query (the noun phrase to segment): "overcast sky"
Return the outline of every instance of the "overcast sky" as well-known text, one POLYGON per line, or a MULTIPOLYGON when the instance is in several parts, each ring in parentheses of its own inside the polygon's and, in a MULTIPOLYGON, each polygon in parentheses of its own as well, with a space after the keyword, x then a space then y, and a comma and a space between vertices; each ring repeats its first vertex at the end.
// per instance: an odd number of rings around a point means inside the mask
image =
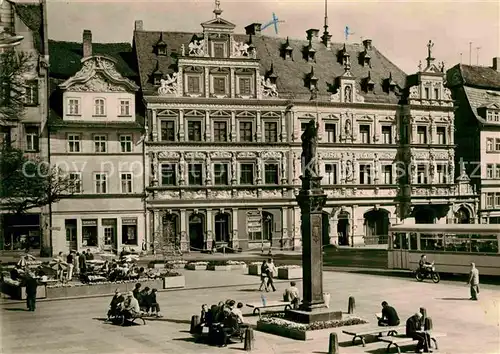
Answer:
MULTIPOLYGON (((462 63, 469 64, 469 42, 472 42, 472 65, 477 63, 477 47, 479 47, 479 65, 491 66, 492 58, 500 55, 500 2, 487 0, 478 1, 464 0, 446 1, 440 0, 400 1, 394 0, 377 1, 369 0, 354 0, 348 1, 328 0, 328 19, 333 42, 345 42, 344 29, 348 25, 353 33, 347 42, 361 42, 361 38, 370 38, 378 49, 407 73, 416 72, 419 59, 424 61, 427 53, 426 45, 429 39, 435 43, 433 54, 438 61, 444 61, 448 67, 460 62, 460 53, 464 53, 462 63)), ((183 31, 200 32, 200 23, 213 18, 214 0, 132 0, 128 1, 108 0, 48 0, 49 38, 58 40, 81 41, 82 29, 91 29, 95 42, 131 42, 134 20, 143 20, 145 30, 183 31)), ((236 32, 244 34, 244 27, 252 22, 265 23, 271 21, 273 11, 284 23, 279 24, 279 37, 305 38, 305 31, 310 28, 322 29, 324 18, 324 0, 221 0, 222 17, 236 24, 236 32)), ((263 33, 275 36, 274 29, 269 26, 263 33)))

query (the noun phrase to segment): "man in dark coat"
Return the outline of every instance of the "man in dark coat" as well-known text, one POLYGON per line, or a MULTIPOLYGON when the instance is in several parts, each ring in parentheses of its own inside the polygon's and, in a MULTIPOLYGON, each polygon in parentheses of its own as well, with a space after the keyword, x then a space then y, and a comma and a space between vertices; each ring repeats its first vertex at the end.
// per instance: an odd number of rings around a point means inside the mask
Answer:
POLYGON ((83 251, 80 255, 78 261, 79 262, 80 274, 85 274, 86 272, 86 258, 85 251, 83 251))
POLYGON ((383 317, 379 318, 378 325, 381 326, 396 326, 400 324, 400 320, 398 316, 397 311, 385 301, 383 301, 382 304, 382 316, 383 317))
POLYGON ((38 283, 36 279, 32 277, 32 273, 27 276, 26 283, 26 293, 27 299, 26 297, 28 311, 35 311, 36 305, 36 296, 38 283))
POLYGON ((423 323, 422 319, 422 314, 419 312, 409 318, 406 322, 406 336, 418 340, 418 343, 416 349, 417 352, 429 352, 429 346, 430 339, 428 334, 422 332, 423 323))

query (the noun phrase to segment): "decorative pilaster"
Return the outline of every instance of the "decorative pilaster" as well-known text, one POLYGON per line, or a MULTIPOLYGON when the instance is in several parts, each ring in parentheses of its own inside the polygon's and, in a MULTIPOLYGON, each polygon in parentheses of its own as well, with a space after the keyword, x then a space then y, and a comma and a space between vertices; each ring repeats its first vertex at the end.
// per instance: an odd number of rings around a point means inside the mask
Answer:
POLYGON ((374 156, 374 173, 373 171, 374 179, 374 184, 378 184, 380 179, 380 174, 381 170, 380 161, 377 153, 375 153, 374 156))
POLYGON ((158 185, 158 172, 159 164, 158 157, 158 153, 154 152, 152 152, 150 153, 151 163, 151 173, 153 187, 158 185))
POLYGON ((153 209, 152 214, 153 212, 153 221, 152 230, 153 238, 152 236, 153 250, 154 254, 161 253, 161 223, 160 210, 158 209, 153 209))
POLYGON ((381 133, 381 130, 379 133, 379 127, 380 127, 377 116, 374 117, 373 126, 373 133, 372 140, 375 144, 376 143, 379 141, 381 133))
POLYGON ((213 168, 211 158, 211 153, 209 152, 208 151, 206 155, 205 168, 205 183, 207 186, 211 186, 213 178, 212 177, 213 170, 211 169, 213 168))
POLYGON ((179 166, 178 171, 179 169, 178 175, 179 185, 185 185, 186 181, 186 162, 184 157, 184 153, 180 152, 179 166))
MULTIPOLYGON (((235 98, 236 96, 236 88, 235 75, 235 71, 234 67, 231 67, 230 70, 230 96, 231 98, 235 98)), ((232 48, 232 46, 229 47, 232 48)))
POLYGON ((454 145, 454 126, 455 125, 451 124, 448 127, 448 137, 447 142, 449 141, 448 145, 454 145))
POLYGON ((182 97, 184 94, 184 82, 183 77, 184 79, 183 72, 183 67, 181 66, 178 67, 177 84, 177 97, 182 97))
POLYGON ((257 111, 256 120, 256 126, 257 124, 256 131, 256 140, 257 142, 261 142, 262 140, 262 133, 261 114, 261 110, 257 111))
POLYGON ((353 172, 352 180, 353 184, 359 184, 359 163, 357 160, 355 155, 353 154, 352 160, 353 168, 353 172))
POLYGON ((151 110, 152 129, 152 139, 154 142, 158 141, 158 121, 156 113, 157 113, 156 110, 151 110))
POLYGON ((231 117, 230 128, 229 137, 230 141, 235 142, 237 137, 236 131, 237 133, 236 118, 236 113, 235 111, 231 111, 231 117))
POLYGON ((301 129, 300 122, 296 119, 295 114, 295 112, 291 111, 290 112, 290 118, 291 122, 290 126, 292 127, 292 141, 294 142, 299 141, 300 137, 300 133, 301 129))
POLYGON ((232 242, 231 247, 236 250, 239 248, 239 244, 238 227, 238 209, 233 207, 232 212, 232 242))
POLYGON ((185 126, 184 111, 185 110, 181 109, 179 111, 179 133, 178 131, 179 137, 179 141, 183 142, 184 141, 186 140, 185 133, 185 126))
POLYGON ((234 152, 232 153, 231 164, 231 185, 236 185, 237 183, 237 165, 236 152, 234 152))
POLYGON ((281 115, 281 128, 280 141, 283 142, 287 142, 288 139, 287 138, 286 119, 286 114, 282 110, 281 115))
POLYGON ((281 178, 281 184, 283 185, 287 185, 288 183, 288 178, 287 173, 286 162, 287 156, 285 152, 281 152, 280 169, 279 174, 281 178))
POLYGON ((206 111, 205 112, 205 141, 209 142, 212 140, 211 133, 211 128, 210 115, 210 111, 208 110, 206 111))
POLYGON ((181 209, 180 212, 180 226, 181 244, 181 248, 183 243, 187 243, 187 250, 191 249, 190 248, 189 240, 189 236, 187 228, 188 224, 187 217, 187 213, 185 209, 181 209), (182 236, 186 236, 187 240, 182 239, 182 236))
POLYGON ((437 135, 436 128, 435 124, 433 119, 431 117, 430 131, 429 138, 429 142, 430 144, 434 144, 434 139, 436 136, 437 135))
POLYGON ((323 140, 324 130, 323 118, 322 118, 321 114, 317 114, 318 130, 317 135, 318 133, 318 140, 319 142, 323 140))
POLYGON ((213 221, 214 221, 213 210, 211 209, 207 209, 206 212, 206 249, 211 250, 212 248, 212 244, 214 232, 213 221))
POLYGON ((208 98, 210 97, 210 82, 209 71, 209 67, 205 67, 204 70, 204 79, 205 83, 204 87, 205 89, 205 97, 208 98))
POLYGON ((281 249, 284 249, 286 245, 287 241, 286 241, 288 234, 288 209, 287 207, 283 207, 282 210, 282 225, 281 244, 281 249))
POLYGON ((255 182, 257 185, 261 185, 263 180, 263 176, 262 178, 263 172, 263 165, 262 154, 263 153, 259 152, 257 157, 256 168, 256 178, 255 182))
POLYGON ((416 144, 417 134, 417 125, 412 122, 411 125, 411 139, 410 137, 411 144, 416 144))

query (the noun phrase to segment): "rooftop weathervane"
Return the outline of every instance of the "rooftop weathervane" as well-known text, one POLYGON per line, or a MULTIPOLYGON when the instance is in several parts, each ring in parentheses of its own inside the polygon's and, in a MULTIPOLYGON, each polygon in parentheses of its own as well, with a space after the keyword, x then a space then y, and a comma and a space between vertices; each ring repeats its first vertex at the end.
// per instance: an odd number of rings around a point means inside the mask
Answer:
POLYGON ((268 27, 272 25, 274 25, 275 33, 278 34, 278 23, 283 23, 286 21, 280 21, 276 16, 274 12, 272 15, 272 21, 271 21, 267 23, 262 26, 261 25, 261 30, 263 30, 268 27))
POLYGON ((213 12, 215 15, 216 19, 218 19, 219 18, 223 11, 223 10, 220 9, 220 0, 215 0, 215 8, 213 12))

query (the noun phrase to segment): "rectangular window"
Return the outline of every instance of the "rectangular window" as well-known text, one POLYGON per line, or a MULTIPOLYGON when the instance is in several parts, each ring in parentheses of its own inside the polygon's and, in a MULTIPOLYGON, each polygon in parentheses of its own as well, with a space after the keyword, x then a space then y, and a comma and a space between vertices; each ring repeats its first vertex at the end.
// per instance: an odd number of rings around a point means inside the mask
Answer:
POLYGON ((495 151, 500 151, 500 138, 496 138, 495 141, 495 151))
POLYGON ((493 139, 494 138, 487 138, 486 141, 486 151, 489 152, 493 151, 494 150, 493 139))
POLYGON ((68 107, 67 114, 70 115, 80 115, 80 100, 75 98, 72 98, 68 99, 68 107))
POLYGON ((486 193, 486 208, 493 208, 494 206, 494 202, 495 194, 493 193, 486 193))
POLYGON ((331 143, 335 143, 336 141, 336 124, 330 123, 326 123, 325 126, 326 142, 331 143))
POLYGON ((95 184, 95 193, 98 194, 105 194, 108 192, 107 183, 107 174, 103 173, 96 173, 94 178, 95 184))
POLYGON ((122 116, 131 116, 130 105, 130 101, 128 100, 120 100, 120 108, 119 115, 122 116))
POLYGON ((132 193, 132 173, 121 173, 121 192, 124 193, 132 193))
POLYGON ((28 81, 26 84, 25 91, 25 104, 31 106, 40 104, 39 103, 39 88, 37 79, 32 81, 28 81))
POLYGON ((418 128, 417 126, 417 143, 420 144, 427 144, 427 127, 423 126, 419 126, 418 128))
POLYGON ((240 164, 240 184, 249 185, 253 184, 254 182, 254 164, 248 163, 246 164, 240 164))
POLYGON ((188 140, 191 141, 201 141, 202 139, 202 122, 200 121, 189 121, 188 124, 188 140))
POLYGON ((359 167, 359 183, 362 184, 371 184, 371 179, 372 181, 371 174, 371 166, 367 164, 360 164, 359 167))
POLYGON ((94 138, 94 143, 95 151, 93 152, 100 153, 104 153, 106 152, 106 148, 107 138, 105 135, 95 135, 94 138))
POLYGON ((175 186, 176 184, 176 165, 174 164, 162 164, 161 167, 161 185, 164 186, 175 186))
POLYGON ((491 179, 495 178, 494 177, 494 165, 492 164, 487 164, 486 167, 486 178, 491 179))
POLYGON ((382 143, 385 144, 392 144, 392 127, 390 126, 382 126, 382 143))
POLYGON ((188 181, 189 179, 189 185, 197 185, 201 186, 203 183, 203 165, 198 163, 190 163, 189 166, 188 170, 189 176, 188 181))
POLYGON ((71 152, 80 152, 81 147, 80 144, 81 143, 80 136, 78 135, 68 135, 68 151, 71 152))
POLYGON ((427 184, 427 173, 426 166, 424 165, 418 165, 417 168, 417 183, 420 184, 427 184))
POLYGON ((217 94, 225 94, 226 92, 226 79, 223 77, 215 77, 213 78, 214 88, 214 93, 217 94))
POLYGON ((370 142, 370 126, 368 125, 360 125, 359 127, 359 131, 361 142, 362 143, 369 144, 370 142))
POLYGON ((187 89, 188 93, 200 93, 200 77, 196 76, 188 76, 187 79, 187 89))
POLYGON ((227 140, 227 122, 223 121, 214 121, 213 125, 214 133, 214 141, 221 142, 226 142, 227 140))
POLYGON ((267 163, 269 164, 265 164, 265 184, 271 184, 275 185, 279 184, 279 179, 278 164, 272 163, 267 163))
POLYGON ((26 151, 34 152, 38 152, 39 150, 39 130, 38 126, 26 126, 25 128, 26 140, 26 151))
POLYGON ((243 142, 252 142, 253 140, 253 131, 252 122, 239 122, 239 129, 240 141, 243 142))
POLYGON ((446 183, 446 177, 445 170, 445 166, 441 164, 438 164, 436 169, 437 181, 438 184, 442 184, 446 183))
POLYGON ((337 184, 337 165, 332 163, 326 163, 325 166, 325 174, 323 178, 323 183, 327 185, 332 185, 337 184))
POLYGON ((225 50, 224 52, 225 47, 224 43, 213 43, 214 55, 214 57, 218 58, 222 58, 226 55, 224 55, 225 50))
POLYGON ((495 207, 498 207, 496 208, 500 207, 500 193, 495 193, 495 207))
POLYGON ((500 164, 496 164, 495 169, 495 179, 500 179, 500 164))
POLYGON ((127 245, 136 245, 138 244, 137 233, 137 218, 122 218, 122 244, 127 245))
POLYGON ((384 184, 393 184, 392 173, 392 166, 390 165, 387 165, 383 166, 383 178, 384 184))
POLYGON ((251 87, 251 78, 243 77, 245 78, 239 78, 239 94, 242 95, 247 95, 247 96, 252 94, 251 87))
POLYGON ((175 141, 175 122, 170 120, 168 121, 162 120, 161 123, 161 138, 160 136, 161 141, 171 141, 169 142, 175 141))
POLYGON ((277 142, 278 138, 278 126, 276 122, 265 122, 264 126, 265 132, 265 142, 277 142))
POLYGON ((444 127, 437 127, 436 131, 437 135, 437 143, 441 145, 445 145, 447 143, 446 140, 446 128, 444 127))
POLYGON ((229 164, 223 163, 215 163, 214 166, 214 184, 217 185, 227 185, 229 184, 228 165, 229 164))
POLYGON ((120 144, 121 152, 125 153, 129 153, 132 152, 132 136, 130 135, 121 135, 120 138, 120 144))
POLYGON ((73 173, 69 173, 69 178, 71 185, 70 192, 73 193, 81 193, 82 191, 82 186, 81 173, 77 172, 71 172, 73 173))
POLYGON ((97 116, 104 116, 105 114, 105 101, 103 98, 99 98, 94 100, 94 115, 97 116))
POLYGON ((439 99, 439 90, 438 88, 434 88, 434 99, 437 100, 439 99))
POLYGON ((426 87, 427 88, 424 88, 425 95, 425 99, 429 100, 430 98, 430 88, 426 87))
POLYGON ((82 221, 82 247, 95 246, 99 245, 98 244, 98 238, 97 219, 85 220, 84 218, 82 221))

